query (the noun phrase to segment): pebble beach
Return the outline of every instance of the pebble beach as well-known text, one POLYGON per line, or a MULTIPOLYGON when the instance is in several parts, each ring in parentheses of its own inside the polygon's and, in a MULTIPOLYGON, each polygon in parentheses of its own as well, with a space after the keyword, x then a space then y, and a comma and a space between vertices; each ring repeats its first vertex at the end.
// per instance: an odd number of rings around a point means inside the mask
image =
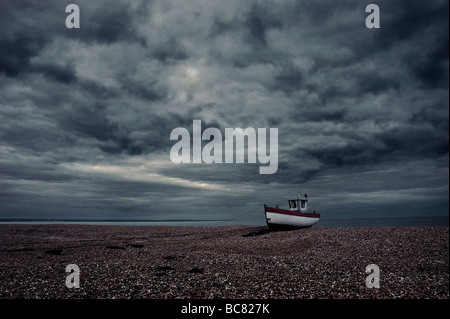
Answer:
POLYGON ((216 226, 212 227, 156 226, 41 225, 1 224, 0 229, 0 299, 176 299, 181 298, 204 299, 226 298, 237 299, 449 299, 449 227, 386 227, 330 228, 325 227, 273 232, 262 226, 216 226), (72 264, 79 266, 79 288, 67 288, 66 283, 66 266, 72 264), (366 286, 366 267, 373 264, 379 267, 379 288, 366 286))

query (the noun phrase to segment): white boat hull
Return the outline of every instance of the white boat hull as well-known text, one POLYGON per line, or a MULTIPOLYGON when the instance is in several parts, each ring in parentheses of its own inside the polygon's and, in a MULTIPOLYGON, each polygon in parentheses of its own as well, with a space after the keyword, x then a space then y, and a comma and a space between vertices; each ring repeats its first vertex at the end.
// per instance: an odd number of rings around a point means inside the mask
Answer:
POLYGON ((271 228, 301 228, 310 227, 317 223, 320 219, 320 215, 316 214, 302 213, 266 207, 266 219, 267 225, 271 228))

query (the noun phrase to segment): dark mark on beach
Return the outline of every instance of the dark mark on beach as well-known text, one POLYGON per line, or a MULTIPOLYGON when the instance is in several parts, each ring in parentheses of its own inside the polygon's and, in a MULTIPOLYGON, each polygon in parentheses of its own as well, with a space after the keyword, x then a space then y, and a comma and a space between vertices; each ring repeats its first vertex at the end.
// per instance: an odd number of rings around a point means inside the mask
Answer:
POLYGON ((109 245, 107 246, 106 247, 106 248, 111 249, 125 250, 125 247, 113 245, 109 245))
POLYGON ((248 237, 264 235, 269 233, 272 231, 267 227, 265 227, 258 230, 253 231, 249 233, 242 235, 242 237, 248 237))
POLYGON ((133 247, 134 248, 142 248, 145 246, 141 244, 130 244, 129 246, 133 247))
POLYGON ((46 255, 47 254, 54 255, 61 255, 61 254, 63 250, 61 249, 48 249, 50 250, 45 250, 46 255))
POLYGON ((185 256, 170 256, 172 255, 164 257, 165 260, 177 260, 185 258, 185 256))
POLYGON ((160 266, 155 268, 158 270, 161 271, 166 271, 175 270, 175 268, 168 266, 160 266))
POLYGON ((191 269, 187 272, 191 273, 195 273, 202 274, 204 273, 203 269, 195 267, 191 269))

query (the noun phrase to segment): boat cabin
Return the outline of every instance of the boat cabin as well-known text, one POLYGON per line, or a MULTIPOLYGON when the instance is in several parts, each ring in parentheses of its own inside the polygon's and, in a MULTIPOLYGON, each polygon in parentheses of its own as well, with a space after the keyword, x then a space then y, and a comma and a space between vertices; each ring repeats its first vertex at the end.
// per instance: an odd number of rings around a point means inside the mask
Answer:
POLYGON ((307 212, 307 196, 305 193, 305 199, 301 199, 299 198, 291 200, 288 200, 290 210, 293 211, 307 212))

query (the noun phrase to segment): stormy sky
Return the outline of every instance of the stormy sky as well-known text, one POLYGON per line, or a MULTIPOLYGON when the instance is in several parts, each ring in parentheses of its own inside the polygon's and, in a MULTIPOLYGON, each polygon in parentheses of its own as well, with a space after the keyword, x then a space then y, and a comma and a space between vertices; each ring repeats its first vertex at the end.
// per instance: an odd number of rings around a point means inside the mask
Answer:
POLYGON ((300 192, 308 194, 310 208, 320 212, 323 218, 448 215, 449 147, 449 5, 447 0, 363 1, 359 0, 249 1, 218 0, 96 1, 0 0, 0 218, 187 219, 240 219, 264 222, 263 204, 283 206, 300 192), (172 163, 169 153, 176 141, 169 140, 171 131, 179 126, 192 131, 193 120, 202 120, 202 130, 213 126, 223 133, 226 128, 278 128, 278 171, 274 174, 259 174, 259 163, 208 164, 172 163), (381 11, 381 29, 366 29, 366 4, 377 3, 381 11), (80 9, 80 29, 66 29, 66 5, 76 3, 80 9))

